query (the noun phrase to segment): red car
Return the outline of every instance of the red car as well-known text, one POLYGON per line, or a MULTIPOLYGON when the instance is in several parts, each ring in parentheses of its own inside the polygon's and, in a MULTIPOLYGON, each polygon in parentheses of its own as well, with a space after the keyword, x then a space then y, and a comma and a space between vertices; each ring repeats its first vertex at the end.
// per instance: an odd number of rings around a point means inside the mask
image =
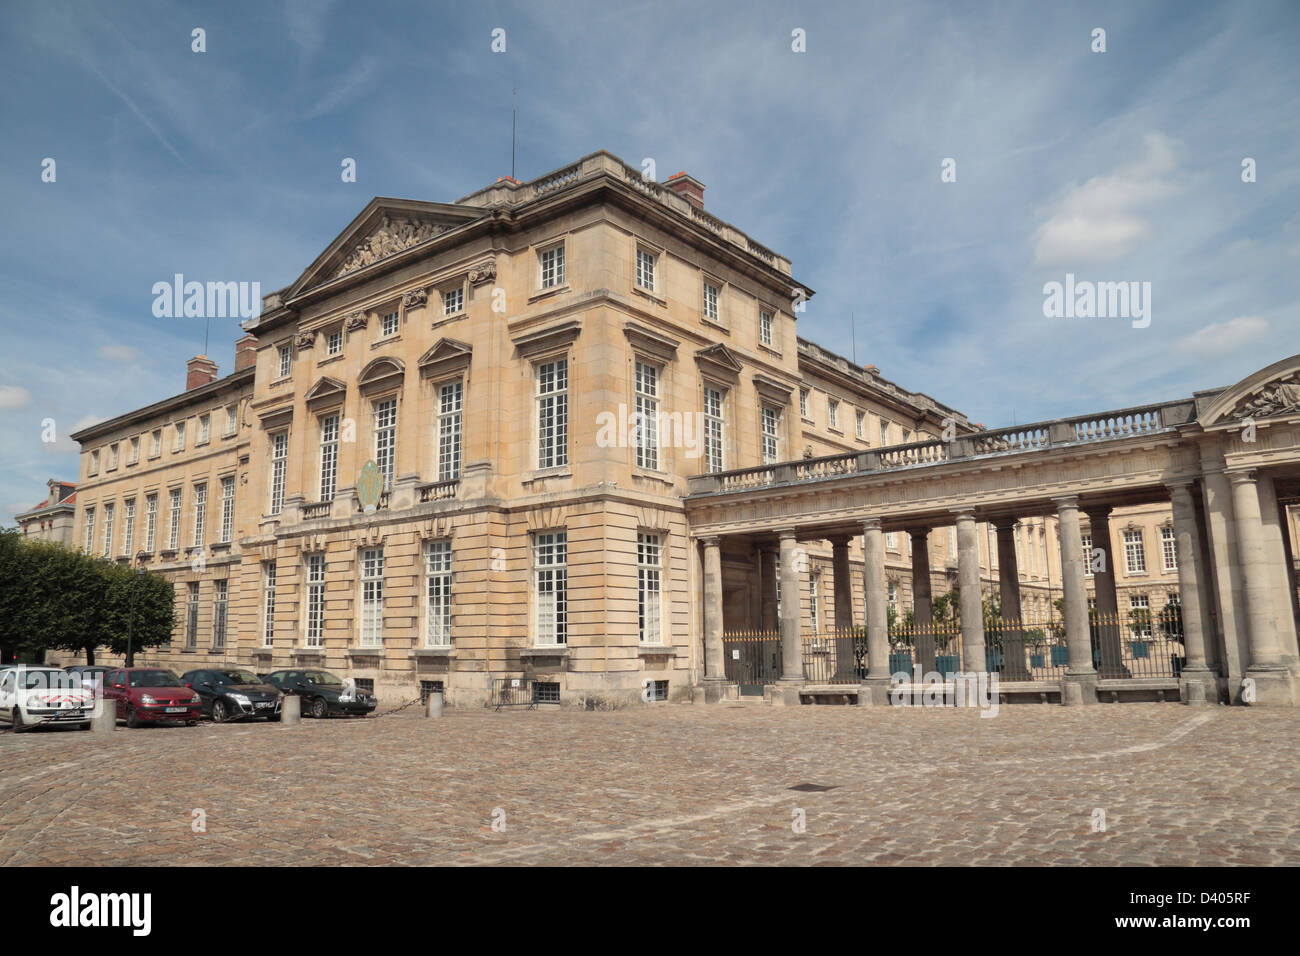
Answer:
POLYGON ((141 723, 182 722, 194 727, 201 715, 201 703, 198 694, 184 685, 180 678, 169 670, 154 668, 128 668, 113 670, 104 675, 105 706, 110 706, 109 701, 115 701, 117 719, 126 719, 128 727, 137 728, 141 723))

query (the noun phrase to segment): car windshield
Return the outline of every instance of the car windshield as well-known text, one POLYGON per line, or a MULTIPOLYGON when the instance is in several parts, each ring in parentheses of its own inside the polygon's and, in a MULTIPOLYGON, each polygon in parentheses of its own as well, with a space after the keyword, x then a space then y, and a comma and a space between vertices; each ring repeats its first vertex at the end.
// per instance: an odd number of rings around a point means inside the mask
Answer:
POLYGON ((241 670, 227 670, 215 672, 219 683, 237 685, 251 685, 260 684, 261 680, 254 674, 250 672, 241 670))
POLYGON ((79 682, 75 676, 59 670, 51 669, 49 670, 29 670, 24 672, 23 685, 24 689, 51 688, 74 688, 79 687, 79 682))
POLYGON ((129 673, 130 687, 176 687, 183 686, 181 681, 169 671, 163 670, 142 670, 129 673))
POLYGON ((323 685, 342 685, 342 681, 335 676, 327 672, 306 672, 304 676, 307 681, 314 684, 323 685))

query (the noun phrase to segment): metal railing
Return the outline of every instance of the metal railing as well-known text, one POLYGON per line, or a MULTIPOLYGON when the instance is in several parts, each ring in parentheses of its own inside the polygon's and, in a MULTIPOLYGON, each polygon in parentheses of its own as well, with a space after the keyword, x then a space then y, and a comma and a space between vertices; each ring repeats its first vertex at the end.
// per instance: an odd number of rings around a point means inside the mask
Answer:
POLYGON ((1186 657, 1182 628, 1181 609, 1176 603, 1155 614, 1141 608, 1123 610, 1116 613, 1090 613, 1090 624, 1093 664, 1101 679, 1146 678, 1176 678, 1180 676, 1186 657))
POLYGON ((782 648, 780 632, 771 630, 743 630, 723 633, 724 674, 728 680, 738 685, 742 695, 762 695, 764 685, 773 683, 781 677, 781 660, 782 648))
POLYGON ((865 629, 859 627, 804 634, 802 642, 802 652, 804 679, 810 683, 823 684, 857 684, 867 675, 867 650, 865 629))
POLYGON ((505 707, 517 707, 521 706, 531 710, 536 708, 536 702, 533 679, 519 677, 517 678, 499 678, 493 679, 491 705, 494 711, 498 711, 505 707))

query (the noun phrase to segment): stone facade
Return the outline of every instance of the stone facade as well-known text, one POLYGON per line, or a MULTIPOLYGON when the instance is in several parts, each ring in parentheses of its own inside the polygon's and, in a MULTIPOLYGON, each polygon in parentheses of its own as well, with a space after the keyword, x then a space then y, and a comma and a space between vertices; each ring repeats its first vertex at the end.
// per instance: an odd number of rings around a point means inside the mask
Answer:
POLYGON ((48 496, 34 507, 15 516, 15 521, 22 534, 30 538, 72 547, 75 521, 76 483, 51 479, 47 482, 48 496))

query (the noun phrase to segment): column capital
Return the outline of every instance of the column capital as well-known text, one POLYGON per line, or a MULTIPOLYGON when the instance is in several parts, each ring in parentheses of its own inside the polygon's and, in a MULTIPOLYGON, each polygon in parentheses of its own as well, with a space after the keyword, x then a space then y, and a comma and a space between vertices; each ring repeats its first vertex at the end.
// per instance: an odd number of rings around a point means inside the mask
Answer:
POLYGON ((1190 492, 1192 487, 1196 480, 1194 477, 1183 477, 1166 480, 1164 484, 1167 490, 1171 492, 1178 490, 1184 490, 1190 492))
POLYGON ((781 541, 796 539, 796 529, 793 527, 782 527, 780 528, 773 529, 775 533, 781 541))
POLYGON ((915 539, 916 538, 927 538, 933 528, 926 526, 913 526, 906 529, 908 534, 915 539))
POLYGON ((882 526, 882 519, 878 517, 863 518, 860 521, 863 531, 873 531, 880 530, 882 526))
POLYGON ((1226 472, 1231 484, 1238 485, 1248 483, 1254 484, 1257 479, 1256 473, 1254 469, 1244 469, 1240 470, 1232 470, 1226 472))
POLYGON ((1021 519, 1015 518, 1001 518, 991 522, 997 532, 1014 531, 1020 523, 1021 519))
POLYGON ((973 507, 952 508, 950 511, 958 521, 965 520, 975 521, 975 511, 973 507))
POLYGON ((1072 508, 1077 509, 1079 505, 1079 495, 1067 495, 1050 499, 1056 504, 1058 511, 1064 508, 1072 508))
POLYGON ((1107 504, 1092 504, 1080 506, 1082 511, 1089 516, 1090 520, 1095 516, 1099 519, 1104 520, 1108 520, 1113 510, 1114 506, 1107 504))
POLYGON ((700 543, 707 547, 717 547, 720 543, 720 536, 716 535, 708 535, 706 536, 699 536, 697 539, 700 543))
POLYGON ((829 536, 828 539, 834 548, 848 547, 853 536, 848 534, 829 536))

